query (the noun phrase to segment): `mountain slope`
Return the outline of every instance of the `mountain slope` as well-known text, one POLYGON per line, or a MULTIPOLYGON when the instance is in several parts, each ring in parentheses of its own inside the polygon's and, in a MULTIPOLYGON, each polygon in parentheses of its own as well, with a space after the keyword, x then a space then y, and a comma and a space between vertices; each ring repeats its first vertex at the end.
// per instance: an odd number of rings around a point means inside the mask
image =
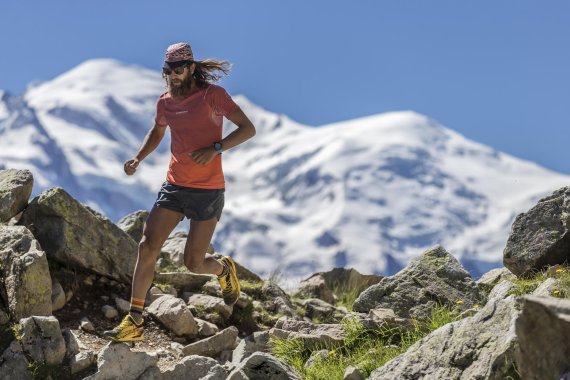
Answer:
MULTIPOLYGON (((411 112, 394 112, 320 127, 289 135, 267 134, 256 137, 263 149, 247 149, 228 153, 225 167, 228 172, 247 176, 237 194, 231 194, 230 199, 242 206, 228 211, 235 212, 236 224, 256 223, 249 231, 236 238, 223 240, 226 251, 235 252, 236 257, 259 271, 262 267, 248 257, 256 254, 263 258, 266 250, 279 251, 280 266, 287 272, 294 272, 301 268, 317 269, 349 265, 366 272, 394 273, 426 248, 440 242, 463 261, 475 275, 499 265, 510 226, 516 214, 529 208, 537 198, 567 183, 569 178, 470 141, 424 116, 411 112), (251 208, 251 194, 255 194, 255 207, 251 208)), ((239 227, 225 224, 221 231, 228 229, 228 238, 239 227)))
MULTIPOLYGON (((265 275, 278 270, 288 277, 297 278, 336 266, 352 266, 365 273, 394 273, 429 246, 440 242, 476 275, 500 264, 502 251, 514 216, 527 209, 540 197, 569 182, 570 177, 553 172, 471 141, 425 116, 409 111, 386 113, 314 128, 296 123, 285 116, 266 111, 239 94, 235 99, 256 126, 258 133, 252 140, 223 154, 226 178, 226 208, 213 241, 219 251, 230 254, 258 273, 265 275)), ((136 152, 154 117, 156 99, 164 90, 164 83, 158 72, 108 59, 88 61, 52 80, 31 88, 21 98, 2 93, 0 105, 0 163, 3 167, 30 168, 38 179, 35 194, 50 186, 63 186, 74 196, 100 210, 114 220, 138 209, 150 209, 164 177, 169 158, 168 137, 140 167, 135 176, 127 177, 122 171, 122 163, 136 152)), ((225 134, 236 126, 226 123, 225 134)), ((187 221, 179 227, 187 228, 187 221)))

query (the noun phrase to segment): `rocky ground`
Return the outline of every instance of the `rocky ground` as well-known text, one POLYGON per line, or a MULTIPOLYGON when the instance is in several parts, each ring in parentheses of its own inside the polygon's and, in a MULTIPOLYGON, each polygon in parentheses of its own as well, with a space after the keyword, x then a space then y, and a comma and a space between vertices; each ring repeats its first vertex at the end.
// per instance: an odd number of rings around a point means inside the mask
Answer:
POLYGON ((570 188, 560 189, 515 220, 505 251, 505 268, 496 269, 475 281, 454 257, 441 246, 432 247, 411 261, 405 269, 390 277, 361 274, 352 269, 340 268, 310 276, 291 292, 285 292, 276 281, 262 279, 237 263, 242 290, 239 301, 231 308, 223 303, 218 282, 212 277, 190 273, 181 263, 186 234, 175 234, 167 240, 156 266, 154 281, 145 301, 145 340, 131 347, 123 343, 111 343, 102 338, 102 332, 117 325, 129 309, 130 282, 146 212, 132 213, 116 225, 103 216, 76 201, 62 189, 50 189, 29 201, 33 179, 28 171, 0 170, 0 379, 181 379, 238 380, 319 379, 370 380, 407 378, 430 379, 528 379, 567 378, 570 365, 570 274, 567 266, 570 243, 570 188), (452 311, 434 319, 434 310, 452 311))
MULTIPOLYGON (((65 305, 62 309, 52 312, 58 320, 62 330, 69 329, 77 338, 80 343, 80 350, 97 353, 110 342, 102 336, 103 331, 114 328, 121 320, 122 315, 110 319, 105 317, 102 307, 109 305, 109 301, 117 297, 127 300, 130 296, 130 289, 124 284, 112 284, 108 282, 90 281, 92 275, 75 272, 71 288, 74 295, 65 305), (81 322, 84 318, 88 319, 94 328, 91 332, 81 328, 81 322)), ((145 340, 136 343, 131 350, 142 352, 160 352, 157 366, 164 370, 172 367, 179 361, 177 352, 171 346, 173 341, 167 330, 146 314, 145 340)), ((82 379, 98 371, 95 366, 70 376, 71 379, 82 379)))

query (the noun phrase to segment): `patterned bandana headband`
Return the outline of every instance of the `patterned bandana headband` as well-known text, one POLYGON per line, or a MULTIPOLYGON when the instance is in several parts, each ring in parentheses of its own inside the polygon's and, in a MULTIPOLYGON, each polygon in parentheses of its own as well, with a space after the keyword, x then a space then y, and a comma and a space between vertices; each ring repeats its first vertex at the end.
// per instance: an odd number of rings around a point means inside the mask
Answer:
POLYGON ((190 45, 186 43, 178 43, 171 45, 167 48, 165 57, 165 61, 175 63, 173 62, 188 61, 193 61, 193 55, 192 50, 190 45))

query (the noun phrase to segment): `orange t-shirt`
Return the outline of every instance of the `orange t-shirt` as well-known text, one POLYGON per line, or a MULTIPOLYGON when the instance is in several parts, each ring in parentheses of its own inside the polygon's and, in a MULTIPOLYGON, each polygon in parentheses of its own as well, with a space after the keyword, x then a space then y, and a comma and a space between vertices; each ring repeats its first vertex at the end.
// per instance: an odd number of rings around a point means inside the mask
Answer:
POLYGON ((157 102, 157 109, 155 121, 157 125, 170 127, 171 135, 171 157, 166 180, 170 183, 180 186, 197 188, 218 189, 224 188, 225 184, 222 166, 221 155, 217 155, 208 165, 200 165, 194 162, 188 153, 206 147, 210 147, 217 141, 222 141, 222 132, 223 118, 228 116, 240 107, 237 105, 222 87, 215 85, 211 85, 193 91, 184 99, 173 99, 168 92, 161 95, 157 102))

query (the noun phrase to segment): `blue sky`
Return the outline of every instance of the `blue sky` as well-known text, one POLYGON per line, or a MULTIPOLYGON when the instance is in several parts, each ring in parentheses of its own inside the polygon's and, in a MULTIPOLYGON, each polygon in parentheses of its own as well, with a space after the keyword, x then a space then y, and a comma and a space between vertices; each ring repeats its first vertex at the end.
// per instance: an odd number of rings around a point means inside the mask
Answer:
POLYGON ((184 40, 192 44, 197 59, 211 57, 230 60, 234 64, 233 73, 221 83, 232 94, 243 94, 266 109, 285 114, 299 122, 315 126, 388 111, 413 110, 424 114, 470 138, 511 154, 534 161, 554 170, 570 174, 570 1, 487 0, 475 1, 333 1, 310 0, 270 1, 133 1, 44 1, 31 0, 23 2, 3 2, 0 6, 0 88, 19 95, 32 80, 48 80, 91 58, 109 57, 159 70, 166 45, 184 40))

